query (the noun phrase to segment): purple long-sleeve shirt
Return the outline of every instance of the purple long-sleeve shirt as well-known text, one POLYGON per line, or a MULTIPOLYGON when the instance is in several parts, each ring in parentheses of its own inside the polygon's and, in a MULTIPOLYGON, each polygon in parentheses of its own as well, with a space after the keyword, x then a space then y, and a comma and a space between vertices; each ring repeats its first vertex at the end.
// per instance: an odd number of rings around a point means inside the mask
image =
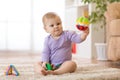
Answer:
POLYGON ((71 47, 72 42, 79 43, 83 41, 80 39, 80 34, 76 34, 75 32, 69 31, 63 31, 62 34, 59 39, 55 40, 57 39, 52 38, 52 36, 50 35, 45 38, 44 46, 42 54, 42 61, 45 62, 49 62, 55 65, 63 63, 64 61, 71 60, 72 56, 71 47))

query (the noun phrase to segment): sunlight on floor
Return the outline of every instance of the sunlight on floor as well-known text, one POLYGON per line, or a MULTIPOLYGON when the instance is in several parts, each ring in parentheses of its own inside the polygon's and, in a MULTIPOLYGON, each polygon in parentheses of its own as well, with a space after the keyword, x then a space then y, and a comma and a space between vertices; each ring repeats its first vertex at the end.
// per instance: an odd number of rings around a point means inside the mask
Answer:
POLYGON ((0 63, 31 63, 32 61, 32 63, 36 62, 40 60, 40 54, 33 54, 29 53, 23 54, 24 53, 20 54, 19 53, 17 54, 18 53, 14 54, 16 53, 11 54, 10 52, 10 54, 8 53, 6 54, 0 54, 0 63))
MULTIPOLYGON (((3 53, 5 54, 0 54, 0 63, 32 63, 30 62, 34 63, 40 61, 41 57, 40 58, 40 54, 24 53, 25 54, 21 53, 3 53)), ((89 63, 92 61, 89 59, 81 58, 74 54, 73 53, 73 58, 72 58, 77 64, 82 63, 89 63)))

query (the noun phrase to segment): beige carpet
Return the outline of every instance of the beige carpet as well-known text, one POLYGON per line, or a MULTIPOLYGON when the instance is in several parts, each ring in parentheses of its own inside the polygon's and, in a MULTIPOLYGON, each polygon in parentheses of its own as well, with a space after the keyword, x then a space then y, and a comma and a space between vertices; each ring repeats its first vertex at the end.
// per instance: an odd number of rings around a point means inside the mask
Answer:
POLYGON ((61 75, 49 75, 45 76, 39 75, 35 73, 34 74, 34 69, 33 64, 12 64, 16 67, 20 74, 20 76, 7 76, 3 73, 5 72, 7 67, 10 64, 4 63, 6 64, 1 64, 0 62, 0 80, 120 80, 120 69, 114 68, 110 68, 102 66, 101 66, 98 64, 86 64, 78 65, 78 70, 77 68, 76 72, 73 73, 69 73, 61 75))

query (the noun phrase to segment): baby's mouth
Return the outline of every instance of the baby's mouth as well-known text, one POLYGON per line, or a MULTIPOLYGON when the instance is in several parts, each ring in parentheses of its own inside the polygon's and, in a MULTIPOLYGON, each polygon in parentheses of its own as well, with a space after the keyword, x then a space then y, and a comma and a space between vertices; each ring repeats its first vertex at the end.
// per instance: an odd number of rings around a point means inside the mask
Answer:
POLYGON ((55 30, 55 32, 58 32, 60 30, 55 30))

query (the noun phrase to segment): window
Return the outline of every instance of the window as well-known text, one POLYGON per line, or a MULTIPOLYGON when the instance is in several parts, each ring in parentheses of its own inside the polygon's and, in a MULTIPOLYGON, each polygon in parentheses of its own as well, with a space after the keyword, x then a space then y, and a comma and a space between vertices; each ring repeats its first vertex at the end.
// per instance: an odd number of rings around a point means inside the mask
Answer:
POLYGON ((0 50, 41 50, 42 48, 43 43, 45 35, 47 35, 45 31, 43 29, 42 20, 41 22, 42 17, 45 13, 49 11, 53 11, 59 14, 63 20, 63 24, 64 22, 64 0, 59 0, 61 1, 55 0, 21 0, 0 0, 0 50))

